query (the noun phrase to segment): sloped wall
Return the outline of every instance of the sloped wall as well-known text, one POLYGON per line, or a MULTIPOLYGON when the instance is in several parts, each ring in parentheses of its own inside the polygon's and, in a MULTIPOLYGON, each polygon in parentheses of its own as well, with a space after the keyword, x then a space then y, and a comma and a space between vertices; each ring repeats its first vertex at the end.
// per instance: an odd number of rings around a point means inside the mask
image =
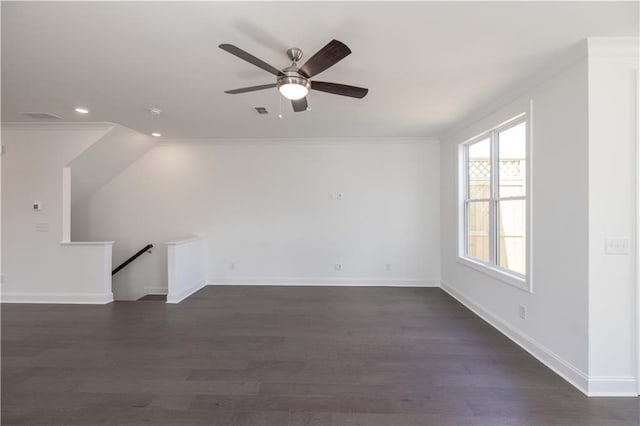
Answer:
POLYGON ((75 158, 67 166, 71 171, 71 241, 86 241, 88 231, 90 216, 86 214, 86 198, 116 176, 146 152, 158 141, 154 138, 122 126, 113 126, 106 134, 75 158))

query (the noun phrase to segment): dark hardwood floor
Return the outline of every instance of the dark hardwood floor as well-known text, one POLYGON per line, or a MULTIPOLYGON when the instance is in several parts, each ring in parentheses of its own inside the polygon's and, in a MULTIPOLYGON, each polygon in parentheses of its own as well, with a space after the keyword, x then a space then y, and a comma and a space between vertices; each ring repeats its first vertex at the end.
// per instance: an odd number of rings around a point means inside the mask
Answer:
POLYGON ((2 305, 2 425, 141 425, 333 425, 337 426, 490 425, 639 425, 639 398, 587 398, 438 288, 273 287, 207 287, 177 306, 154 301, 114 303, 102 306, 62 305, 2 305))

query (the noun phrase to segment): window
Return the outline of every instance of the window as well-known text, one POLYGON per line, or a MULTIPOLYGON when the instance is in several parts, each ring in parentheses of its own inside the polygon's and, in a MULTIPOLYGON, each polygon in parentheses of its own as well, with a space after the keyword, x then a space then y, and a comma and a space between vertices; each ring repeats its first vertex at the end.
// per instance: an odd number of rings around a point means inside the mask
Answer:
POLYGON ((463 235, 461 253, 462 260, 471 260, 473 264, 515 279, 524 284, 527 273, 527 147, 528 143, 527 130, 527 117, 522 115, 463 144, 461 151, 463 161, 462 222, 463 235))

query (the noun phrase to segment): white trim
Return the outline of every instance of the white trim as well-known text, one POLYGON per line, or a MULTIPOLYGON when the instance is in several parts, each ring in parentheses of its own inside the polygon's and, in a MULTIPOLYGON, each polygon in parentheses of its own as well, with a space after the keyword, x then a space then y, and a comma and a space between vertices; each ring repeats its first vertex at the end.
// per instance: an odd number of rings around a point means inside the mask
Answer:
POLYGON ((185 143, 192 144, 203 144, 208 145, 212 144, 223 145, 258 145, 281 144, 343 144, 347 143, 364 144, 414 144, 418 143, 423 144, 440 144, 440 140, 435 137, 385 137, 373 136, 371 137, 349 137, 341 138, 337 137, 317 138, 186 138, 182 139, 178 138, 164 139, 158 142, 159 146, 177 144, 184 145, 185 143))
POLYGON ((636 374, 636 392, 640 397, 640 246, 640 156, 640 119, 638 118, 640 113, 640 69, 635 71, 636 77, 635 81, 636 85, 635 96, 635 112, 634 116, 636 120, 636 198, 636 235, 635 242, 636 264, 635 268, 636 290, 636 361, 637 365, 636 374))
POLYGON ((515 328, 482 306, 476 303, 445 281, 441 279, 441 288, 481 318, 528 352, 545 365, 575 387, 586 395, 589 395, 588 391, 589 379, 588 375, 540 343, 528 336, 523 332, 515 328))
POLYGON ((64 243, 70 241, 71 235, 71 169, 65 166, 62 170, 62 234, 61 238, 64 243))
POLYGON ((634 376, 589 376, 589 383, 588 396, 593 397, 637 397, 636 386, 636 381, 634 376))
POLYGON ((208 284, 206 281, 200 281, 195 283, 188 288, 176 294, 168 294, 166 303, 171 304, 175 304, 179 303, 204 287, 208 284))
POLYGON ((337 278, 333 277, 323 278, 271 277, 214 277, 207 280, 208 285, 249 285, 272 286, 346 286, 383 287, 439 287, 439 280, 434 279, 388 278, 337 278))
POLYGON ((107 245, 112 245, 116 242, 114 241, 61 241, 59 244, 63 246, 86 246, 107 245))
POLYGON ((188 237, 184 239, 172 241, 164 242, 165 245, 172 245, 172 246, 185 244, 205 239, 208 237, 205 235, 200 235, 198 236, 188 237))
POLYGON ((532 294, 532 292, 528 285, 525 277, 520 277, 496 266, 477 261, 467 257, 459 256, 455 260, 462 265, 473 269, 505 283, 527 292, 532 294))
POLYGON ((533 167, 534 161, 533 154, 534 132, 534 99, 529 99, 527 115, 527 142, 526 151, 527 155, 526 170, 526 194, 527 198, 526 205, 526 251, 526 285, 528 293, 534 293, 533 266, 533 228, 533 185, 534 181, 533 176, 533 167))
POLYGON ((464 137, 457 137, 463 141, 458 144, 458 169, 456 174, 458 191, 457 232, 457 262, 481 272, 524 291, 533 293, 533 285, 531 277, 532 253, 532 185, 531 181, 533 132, 533 100, 529 99, 527 103, 518 104, 516 108, 518 112, 514 113, 511 108, 500 113, 498 120, 494 119, 495 113, 461 132, 468 135, 464 137), (496 260, 498 239, 496 206, 498 202, 511 199, 525 201, 526 231, 526 273, 522 274, 501 267, 496 260), (499 177, 499 166, 498 149, 496 138, 499 132, 509 129, 522 123, 526 125, 526 168, 525 195, 513 197, 500 197, 497 186, 499 177), (467 255, 468 246, 467 223, 468 207, 469 202, 488 201, 489 205, 490 227, 489 231, 490 257, 489 262, 478 261, 467 255), (486 139, 490 140, 491 184, 490 199, 470 199, 468 192, 469 185, 468 154, 468 147, 486 139))
POLYGON ((98 293, 32 293, 4 292, 0 295, 1 299, 1 303, 26 303, 49 304, 105 304, 113 302, 113 293, 109 292, 104 294, 98 293))
MULTIPOLYGON (((489 139, 493 146, 493 133, 507 130, 523 122, 525 122, 529 128, 528 117, 528 113, 525 111, 505 120, 500 123, 482 131, 482 132, 469 138, 464 141, 459 143, 459 145, 471 145, 489 139)), ((492 146, 491 151, 492 157, 495 153, 493 147, 492 146)))
POLYGON ((636 397, 636 379, 631 376, 617 376, 613 377, 597 376, 589 376, 569 362, 546 347, 542 344, 511 325, 484 307, 474 302, 468 297, 445 281, 441 279, 441 288, 481 318, 525 350, 546 366, 586 395, 590 397, 636 397))

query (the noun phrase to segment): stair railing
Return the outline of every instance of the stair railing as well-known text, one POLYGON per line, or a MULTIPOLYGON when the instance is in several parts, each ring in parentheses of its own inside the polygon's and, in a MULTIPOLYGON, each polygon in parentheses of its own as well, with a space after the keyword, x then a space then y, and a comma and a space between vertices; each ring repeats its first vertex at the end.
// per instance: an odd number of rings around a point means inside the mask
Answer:
POLYGON ((153 244, 147 244, 145 247, 140 250, 117 267, 112 271, 112 276, 114 275, 135 260, 145 252, 147 252, 151 253, 151 249, 153 248, 153 244))

